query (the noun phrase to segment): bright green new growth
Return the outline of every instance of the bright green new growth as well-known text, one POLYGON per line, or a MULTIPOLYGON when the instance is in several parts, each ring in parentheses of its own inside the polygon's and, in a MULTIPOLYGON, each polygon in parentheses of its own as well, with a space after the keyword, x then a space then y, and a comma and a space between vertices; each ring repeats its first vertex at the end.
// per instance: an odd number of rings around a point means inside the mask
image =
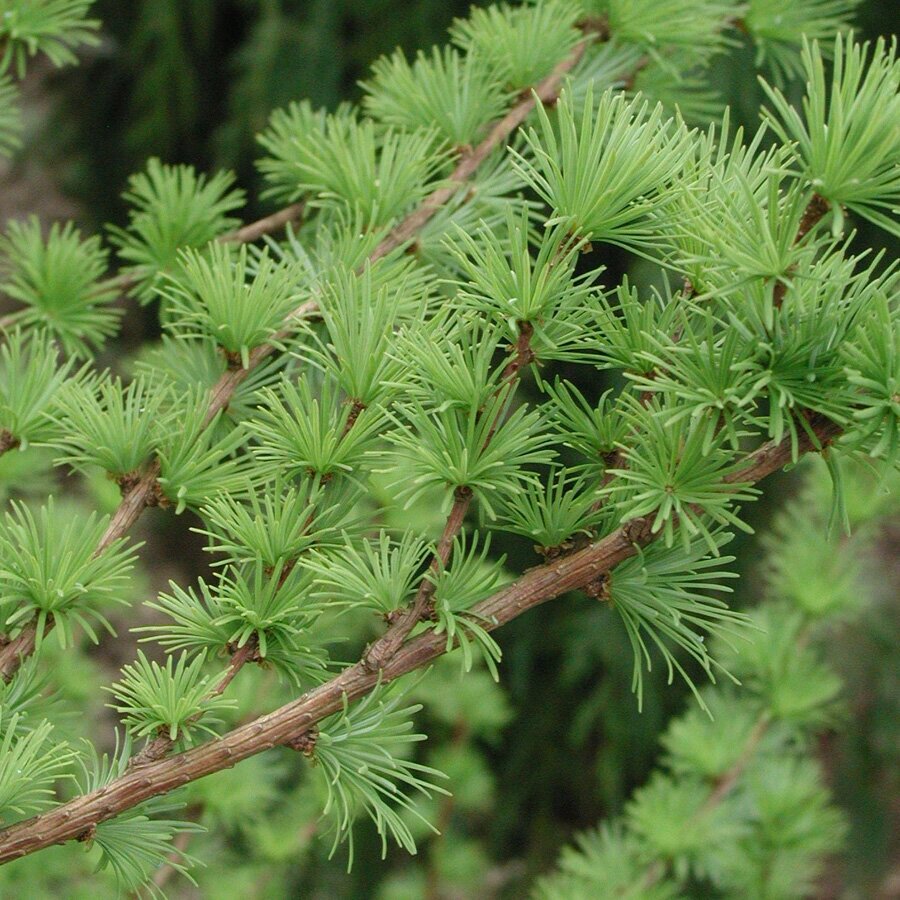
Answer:
POLYGON ((472 146, 483 136, 486 126, 502 115, 508 102, 508 96, 499 83, 491 78, 486 67, 475 54, 461 55, 456 49, 433 47, 430 56, 420 51, 412 65, 398 52, 373 64, 373 79, 361 85, 368 92, 363 105, 374 118, 388 125, 412 130, 431 127, 437 123, 443 137, 457 148, 472 146))
POLYGON ((235 178, 230 173, 220 172, 209 179, 204 175, 197 175, 190 166, 167 166, 154 158, 149 161, 146 172, 131 176, 128 190, 123 196, 133 207, 129 215, 129 226, 125 229, 110 227, 110 234, 128 273, 138 283, 138 296, 146 303, 156 296, 154 290, 159 284, 159 276, 177 271, 178 253, 184 249, 203 247, 215 238, 220 237, 240 221, 229 214, 244 205, 244 191, 231 189, 235 178))
POLYGON ((205 397, 188 397, 186 405, 175 405, 171 412, 173 421, 177 415, 183 429, 165 428, 159 440, 157 452, 160 467, 159 484, 166 499, 175 506, 176 515, 188 508, 197 509, 223 491, 232 492, 240 491, 247 482, 246 468, 237 453, 246 441, 246 435, 237 428, 222 435, 220 431, 221 413, 207 427, 205 421, 206 406, 205 397))
POLYGON ((250 448, 259 466, 259 471, 274 476, 281 474, 292 478, 307 475, 323 481, 342 475, 353 474, 367 456, 384 424, 384 414, 377 409, 359 409, 351 428, 347 428, 354 408, 340 401, 337 389, 328 378, 321 382, 320 396, 314 396, 310 385, 312 380, 308 378, 295 383, 283 379, 277 389, 265 388, 259 393, 263 403, 259 410, 257 420, 250 425, 260 443, 250 448))
POLYGON ((854 12, 861 0, 793 0, 789 4, 777 0, 750 0, 743 17, 743 24, 757 47, 757 65, 764 63, 773 71, 776 84, 781 86, 785 80, 802 75, 803 70, 796 51, 805 41, 830 42, 833 34, 845 31, 851 23, 854 12))
POLYGON ((434 585, 434 614, 436 618, 435 633, 446 633, 448 652, 458 645, 463 672, 471 671, 477 659, 483 661, 494 678, 498 679, 497 665, 502 655, 500 647, 484 626, 490 622, 478 613, 469 612, 478 602, 491 594, 499 587, 502 577, 500 570, 504 560, 497 562, 489 559, 490 539, 488 535, 480 548, 475 538, 467 547, 465 538, 458 539, 453 551, 451 565, 447 568, 441 568, 437 574, 426 576, 434 585))
POLYGON ((29 58, 43 52, 57 67, 77 62, 74 48, 80 45, 94 45, 100 42, 96 32, 100 24, 98 20, 85 18, 94 0, 45 0, 41 2, 14 0, 0 0, 0 39, 4 48, 0 60, 0 72, 14 68, 18 79, 24 77, 26 64, 29 58))
POLYGON ((518 90, 531 86, 550 73, 554 66, 562 60, 579 39, 575 26, 580 11, 577 3, 570 0, 551 0, 532 9, 515 8, 505 3, 483 9, 473 8, 468 19, 458 19, 451 30, 451 38, 455 44, 467 52, 486 61, 495 78, 511 89, 518 90))
POLYGON ((482 223, 474 237, 460 229, 450 243, 464 277, 460 298, 464 304, 502 324, 511 340, 516 338, 521 323, 529 323, 535 330, 536 345, 560 359, 559 346, 565 343, 564 326, 573 327, 572 319, 577 310, 590 302, 590 283, 596 276, 578 278, 574 276, 580 245, 568 237, 563 228, 548 229, 538 237, 534 235, 526 208, 518 214, 512 206, 507 213, 506 234, 497 235, 497 230, 482 223), (533 258, 532 249, 538 250, 533 258), (496 244, 495 235, 501 239, 496 244))
POLYGON ((323 680, 327 658, 322 649, 309 640, 310 631, 327 605, 319 598, 310 597, 310 582, 301 569, 283 563, 270 570, 258 560, 246 567, 225 569, 214 585, 200 580, 196 590, 171 583, 171 594, 161 593, 156 601, 148 604, 168 617, 165 624, 136 628, 136 632, 148 632, 151 636, 140 640, 158 642, 170 652, 185 650, 211 659, 223 646, 252 650, 262 664, 273 667, 282 677, 297 685, 323 680))
POLYGON ((611 389, 602 395, 596 405, 592 405, 572 383, 557 379, 553 385, 545 385, 546 394, 551 400, 546 411, 548 428, 561 439, 563 445, 575 451, 582 460, 581 465, 571 465, 572 471, 584 471, 596 478, 601 477, 625 436, 628 426, 623 416, 617 414, 617 407, 622 398, 611 398, 611 389))
POLYGON ((426 300, 423 289, 399 267, 379 265, 374 268, 367 266, 360 275, 337 268, 325 286, 319 302, 319 311, 325 326, 320 348, 305 348, 303 352, 336 383, 351 403, 363 407, 387 400, 396 384, 405 382, 407 361, 391 354, 397 323, 406 319, 406 326, 426 300))
POLYGON ((46 238, 42 236, 40 223, 33 217, 24 223, 10 222, 0 243, 0 270, 3 280, 0 287, 7 295, 25 305, 12 315, 12 321, 25 327, 43 326, 59 340, 67 353, 87 357, 117 331, 122 311, 109 307, 116 297, 115 287, 100 281, 107 269, 108 255, 97 235, 84 240, 72 223, 52 225, 46 238))
POLYGON ((176 334, 197 338, 210 337, 225 350, 230 359, 248 369, 250 351, 268 340, 298 303, 298 268, 274 261, 265 251, 257 258, 250 260, 246 244, 235 251, 225 244, 212 246, 202 254, 196 251, 184 251, 179 255, 177 276, 171 277, 172 284, 162 290, 169 305, 167 312, 171 330, 176 334))
POLYGON ((314 548, 322 550, 343 545, 345 534, 353 531, 356 520, 352 513, 358 494, 351 485, 324 485, 312 477, 290 483, 280 478, 255 485, 245 484, 237 495, 221 494, 211 499, 202 512, 208 529, 201 532, 210 538, 209 551, 223 557, 221 564, 250 562, 258 559, 270 569, 300 557, 307 550, 314 548), (332 501, 323 506, 321 502, 326 496, 332 501))
POLYGON ((432 318, 397 332, 391 353, 399 362, 404 363, 405 391, 419 402, 426 403, 437 393, 443 400, 437 411, 453 408, 464 410, 470 407, 482 408, 501 387, 502 373, 495 365, 495 359, 501 346, 501 334, 498 326, 477 320, 470 325, 458 322, 449 312, 436 311, 432 318))
POLYGON ((673 546, 677 526, 686 552, 695 536, 702 536, 711 552, 716 554, 718 546, 706 517, 719 524, 749 530, 732 509, 734 503, 754 499, 758 492, 745 482, 727 478, 738 471, 728 462, 730 454, 723 446, 723 436, 718 437, 708 444, 704 429, 689 426, 684 418, 666 421, 663 409, 655 402, 647 407, 634 403, 622 413, 638 433, 646 434, 646 440, 637 446, 622 445, 626 466, 614 470, 615 479, 606 490, 619 509, 623 520, 649 515, 653 516, 652 531, 662 533, 667 547, 673 546))
POLYGON ((315 574, 318 595, 335 603, 343 603, 349 606, 363 606, 386 615, 403 608, 413 595, 422 566, 427 558, 427 549, 421 539, 413 533, 406 532, 395 541, 382 529, 377 539, 355 544, 347 534, 342 545, 337 545, 332 552, 317 553, 304 560, 302 566, 315 574))
POLYGON ((309 582, 300 568, 287 572, 284 566, 278 566, 270 572, 258 563, 252 569, 252 580, 240 572, 224 573, 219 586, 219 615, 214 622, 228 634, 226 643, 241 649, 252 637, 258 647, 260 656, 266 659, 270 658, 269 643, 285 652, 292 650, 297 636, 309 630, 323 608, 307 596, 309 582))
POLYGON ((55 505, 52 496, 36 515, 24 504, 14 503, 0 526, 0 587, 2 594, 0 605, 7 630, 13 630, 33 619, 37 622, 37 641, 42 639, 47 622, 53 620, 61 647, 72 646, 76 627, 86 633, 95 644, 98 640, 95 624, 115 634, 106 614, 109 605, 128 604, 127 587, 135 559, 135 547, 127 547, 120 540, 96 556, 95 547, 106 530, 107 520, 95 516, 71 515, 55 505))
POLYGON ((539 431, 539 415, 520 406, 498 425, 506 409, 510 389, 504 388, 501 393, 490 398, 482 409, 476 407, 428 410, 424 405, 410 405, 402 410, 407 423, 389 435, 389 439, 399 448, 400 457, 398 492, 409 505, 431 487, 456 488, 464 487, 472 491, 490 517, 495 515, 495 499, 516 490, 537 477, 525 466, 550 462, 555 453, 545 446, 539 431))
POLYGON ((716 0, 695 0, 689 3, 676 0, 589 0, 584 5, 589 10, 607 14, 610 32, 620 40, 639 44, 655 57, 674 48, 691 55, 695 64, 722 50, 733 41, 725 27, 736 14, 735 4, 716 0))
POLYGON ((25 714, 16 712, 9 715, 5 709, 0 724, 0 821, 21 817, 52 805, 56 802, 55 787, 58 782, 71 776, 70 770, 77 753, 64 742, 51 740, 52 724, 45 720, 25 728, 19 726, 25 714))
POLYGON ((159 444, 161 434, 166 430, 166 410, 169 401, 167 385, 158 386, 146 378, 137 378, 125 388, 120 379, 101 376, 67 382, 57 398, 55 420, 59 426, 59 433, 53 443, 61 452, 60 461, 83 470, 97 465, 116 479, 122 479, 139 471, 159 444))
POLYGON ((872 458, 897 459, 900 448, 900 333, 893 318, 888 297, 884 294, 876 300, 872 309, 860 324, 856 346, 844 348, 843 353, 849 381, 861 391, 860 406, 854 413, 854 427, 850 437, 865 447, 872 458))
POLYGON ((573 475, 561 468, 547 485, 529 483, 507 499, 499 521, 503 529, 519 534, 534 541, 540 553, 553 556, 553 551, 564 548, 570 538, 600 530, 607 515, 598 501, 598 494, 591 480, 573 475))
MULTIPOLYGON (((809 198, 797 183, 788 181, 780 168, 786 164, 786 155, 780 147, 767 154, 753 155, 743 147, 742 135, 737 133, 730 154, 718 149, 720 155, 711 171, 704 166, 702 172, 709 182, 683 192, 677 199, 679 215, 674 224, 678 231, 674 237, 676 260, 696 273, 695 289, 701 293, 711 289, 724 296, 750 286, 768 296, 780 284, 784 285, 797 262, 811 255, 803 242, 795 242, 799 224, 809 198), (741 282, 734 278, 735 270, 745 275, 741 282)), ((759 129, 750 145, 756 148, 765 136, 765 129, 759 129)), ((724 128, 720 140, 724 143, 728 136, 724 128)))
POLYGON ((122 667, 122 679, 116 684, 108 689, 118 701, 109 705, 122 715, 124 724, 134 737, 166 734, 171 741, 180 740, 192 743, 198 731, 213 734, 217 719, 211 714, 234 705, 234 701, 209 693, 214 683, 212 677, 201 673, 205 658, 198 656, 190 663, 186 653, 182 653, 176 664, 173 655, 168 655, 164 667, 149 659, 139 650, 136 662, 122 667))
POLYGON ((661 210, 674 181, 692 150, 690 135, 684 127, 665 117, 661 105, 649 110, 647 102, 638 97, 630 102, 620 93, 605 91, 595 103, 591 88, 578 109, 569 94, 564 94, 558 105, 556 126, 542 107, 538 109, 540 132, 530 129, 526 137, 533 154, 533 161, 517 153, 515 165, 522 177, 556 213, 546 224, 562 224, 573 234, 588 241, 603 241, 645 252, 655 233, 648 221, 652 214, 661 210))
POLYGON ((36 329, 29 331, 18 328, 8 334, 6 342, 0 348, 0 426, 24 451, 31 443, 48 441, 56 432, 49 414, 55 408, 57 394, 71 370, 71 363, 59 364, 57 349, 49 334, 36 329))
POLYGON ((433 185, 445 163, 445 155, 435 151, 439 146, 433 129, 410 132, 393 130, 377 131, 372 120, 360 121, 342 109, 335 114, 314 113, 306 102, 273 114, 269 129, 258 138, 271 157, 260 162, 260 171, 274 186, 267 191, 268 196, 290 201, 308 197, 310 204, 332 212, 348 209, 359 214, 368 228, 387 224, 420 201, 433 185))
POLYGON ((836 217, 835 228, 840 230, 842 206, 900 238, 896 212, 900 199, 900 141, 897 136, 897 122, 900 115, 900 67, 895 40, 888 46, 882 38, 872 47, 839 36, 835 38, 833 73, 829 84, 826 78, 824 64, 815 46, 805 43, 802 57, 807 86, 802 115, 790 106, 780 91, 763 84, 775 112, 768 117, 770 126, 781 141, 796 141, 796 165, 805 181, 816 193, 833 203, 836 217))

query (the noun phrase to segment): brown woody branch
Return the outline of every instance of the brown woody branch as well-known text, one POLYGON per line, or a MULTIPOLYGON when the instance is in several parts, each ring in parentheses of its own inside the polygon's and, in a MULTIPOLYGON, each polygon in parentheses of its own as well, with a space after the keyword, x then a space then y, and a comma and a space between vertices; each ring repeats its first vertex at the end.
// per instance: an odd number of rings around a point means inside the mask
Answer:
MULTIPOLYGON (((40 815, 0 830, 0 864, 52 845, 90 835, 96 826, 148 799, 233 765, 249 757, 282 744, 292 743, 326 717, 342 709, 345 701, 352 701, 393 680, 424 665, 446 652, 446 636, 429 631, 403 643, 380 670, 373 670, 360 660, 331 680, 274 711, 198 747, 129 770, 106 785, 40 815)), ((567 557, 531 569, 514 582, 477 605, 473 610, 491 631, 532 608, 558 596, 591 583, 654 540, 651 515, 629 521, 604 538, 567 557)), ((793 459, 790 439, 777 444, 769 442, 747 456, 734 477, 741 481, 756 481, 778 470, 793 459)), ((810 419, 811 436, 805 433, 799 440, 799 453, 825 448, 840 432, 839 427, 822 416, 810 419)))

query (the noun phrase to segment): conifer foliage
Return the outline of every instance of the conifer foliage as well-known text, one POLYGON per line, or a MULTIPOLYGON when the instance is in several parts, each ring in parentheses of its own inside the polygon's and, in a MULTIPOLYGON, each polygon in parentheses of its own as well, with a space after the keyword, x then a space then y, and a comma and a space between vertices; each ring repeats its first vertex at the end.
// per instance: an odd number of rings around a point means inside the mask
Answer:
POLYGON ((621 818, 579 835, 573 847, 564 849, 556 872, 539 880, 532 895, 536 898, 724 896, 783 897, 815 896, 823 857, 840 848, 848 823, 831 801, 819 763, 808 754, 809 742, 841 716, 841 681, 828 663, 826 647, 840 626, 854 619, 868 594, 856 560, 867 552, 877 521, 891 510, 872 501, 872 477, 855 467, 848 470, 846 493, 862 503, 853 504, 853 538, 836 534, 824 540, 830 504, 825 466, 807 469, 807 481, 800 495, 779 515, 765 542, 766 560, 753 574, 766 585, 767 599, 754 610, 746 643, 717 640, 718 657, 742 682, 739 688, 729 681, 701 689, 700 702, 671 723, 662 738, 663 767, 630 799, 621 818), (687 888, 692 878, 703 887, 687 888))
MULTIPOLYGON (((229 173, 203 174, 154 159, 128 184, 129 222, 104 238, 34 221, 9 224, 0 242, 1 287, 14 303, 0 346, 0 452, 31 459, 37 494, 43 486, 40 451, 91 486, 107 476, 122 495, 111 516, 72 514, 61 497, 15 500, 0 521, 0 863, 25 874, 31 856, 58 842, 84 846, 121 889, 158 893, 166 869, 191 875, 193 834, 247 823, 290 782, 298 787, 281 809, 293 834, 311 823, 353 859, 357 819, 373 823, 384 855, 393 844, 413 854, 466 791, 420 755, 421 712, 487 737, 509 716, 492 681, 503 672, 501 625, 542 603, 581 590, 613 612, 632 651, 636 707, 652 665, 688 682, 698 703, 666 732, 664 769, 632 798, 622 819, 588 835, 536 889, 538 897, 680 896, 690 882, 733 896, 797 897, 811 890, 822 856, 838 847, 843 828, 803 744, 828 715, 840 686, 809 644, 818 619, 847 612, 848 596, 811 595, 791 574, 831 523, 862 526, 845 472, 863 458, 888 480, 900 457, 896 267, 851 239, 859 219, 900 235, 900 70, 894 42, 860 43, 848 28, 855 0, 743 4, 690 0, 540 0, 477 9, 452 27, 448 47, 376 61, 361 106, 316 111, 304 99, 273 113, 259 138, 264 196, 293 206, 238 229, 243 196, 229 173), (833 506, 807 496, 808 517, 778 523, 769 554, 773 601, 747 615, 728 607, 734 557, 726 551, 770 474, 819 453, 833 481, 833 506), (59 673, 123 619, 115 609, 144 601, 153 622, 134 627, 144 647, 99 694, 118 720, 116 735, 83 737, 65 716, 86 702, 59 673), (129 532, 147 507, 187 516, 206 542, 212 574, 151 597, 128 583, 143 550, 129 532), (704 80, 712 60, 743 40, 754 44, 768 104, 754 133, 733 127, 704 80), (115 373, 97 356, 138 302, 157 310, 163 338, 115 373), (609 284, 596 255, 612 244, 640 257, 649 277, 609 284), (535 545, 536 565, 517 572, 491 546, 513 534, 535 545), (558 374, 561 363, 611 386, 598 401, 558 374), (233 765, 253 788, 213 788, 233 765), (471 684, 483 698, 449 712, 471 684)), ((1 5, 0 150, 17 145, 11 80, 39 52, 60 66, 98 34, 88 0, 9 0, 1 5)))

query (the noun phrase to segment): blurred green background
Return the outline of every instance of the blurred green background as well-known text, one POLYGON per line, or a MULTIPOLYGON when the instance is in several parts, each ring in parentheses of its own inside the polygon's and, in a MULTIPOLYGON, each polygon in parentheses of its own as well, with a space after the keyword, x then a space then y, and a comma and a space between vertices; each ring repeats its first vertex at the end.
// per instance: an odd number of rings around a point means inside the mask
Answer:
MULTIPOLYGON (((38 69, 27 89, 28 146, 4 177, 5 184, 19 187, 21 208, 39 208, 45 216, 70 214, 90 231, 125 218, 120 193, 128 176, 155 155, 167 162, 234 169, 250 197, 247 219, 271 210, 257 203, 254 136, 274 108, 304 96, 327 108, 361 96, 357 84, 374 58, 399 46, 410 52, 442 42, 451 20, 469 9, 466 0, 167 0, 100 0, 94 9, 104 24, 102 43, 84 56, 81 67, 56 74, 38 69)), ((521 896, 532 876, 548 867, 574 831, 620 811, 631 790, 645 781, 658 753, 657 735, 688 700, 682 684, 666 685, 659 670, 645 681, 644 713, 638 714, 630 689, 632 658, 624 635, 593 600, 576 596, 536 610, 503 629, 502 695, 491 693, 492 712, 474 735, 450 711, 424 724, 434 731, 435 747, 463 770, 471 798, 436 811, 454 839, 427 845, 419 863, 393 852, 382 866, 369 829, 360 837, 359 863, 350 876, 320 853, 279 860, 291 896, 354 897, 418 897, 521 896)), ((859 622, 842 630, 833 657, 849 686, 846 720, 818 747, 837 798, 852 821, 847 857, 834 863, 821 897, 900 897, 897 825, 900 820, 900 734, 898 730, 900 610, 891 592, 899 573, 885 563, 884 598, 859 622)), ((740 121, 755 123, 760 98, 749 48, 738 48, 716 63, 713 81, 740 121)), ((205 564, 187 518, 150 517, 151 538, 169 560, 166 574, 191 580, 205 564)), ((863 34, 883 33, 897 13, 897 0, 862 3, 858 19, 863 34)), ((114 354, 123 354, 154 333, 152 314, 134 309, 114 354)), ((535 563, 526 543, 495 547, 508 554, 514 571, 535 563)), ((633 262, 615 251, 606 258, 606 284, 615 283, 633 262)), ((775 486, 752 512, 752 522, 763 525, 782 492, 775 486)), ((259 849, 236 838, 221 853, 230 860, 259 849)), ((739 590, 738 604, 751 604, 758 599, 759 583, 748 579, 739 590)), ((895 558, 900 526, 883 537, 884 559, 895 558)), ((736 555, 752 567, 756 539, 744 539, 736 555)), ((236 896, 238 881, 220 893, 186 888, 184 896, 236 896)), ((584 390, 600 391, 603 386, 569 370, 584 390)), ((247 896, 278 896, 257 885, 247 896)), ((865 232, 859 240, 878 245, 879 236, 865 232)), ((174 880, 167 887, 180 897, 182 889, 174 880)))

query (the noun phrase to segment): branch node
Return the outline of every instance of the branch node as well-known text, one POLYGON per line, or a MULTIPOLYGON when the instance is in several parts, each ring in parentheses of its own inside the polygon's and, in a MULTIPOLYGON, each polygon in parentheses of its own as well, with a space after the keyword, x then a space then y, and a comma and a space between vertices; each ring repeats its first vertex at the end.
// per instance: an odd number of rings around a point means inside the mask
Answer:
POLYGON ((351 399, 344 402, 350 405, 350 410, 342 431, 342 437, 346 435, 354 426, 360 414, 364 411, 366 407, 364 403, 357 399, 351 399))
POLYGON ((518 337, 516 343, 508 348, 513 352, 513 357, 504 369, 502 376, 504 381, 510 380, 516 376, 520 370, 535 361, 536 357, 530 343, 534 332, 533 324, 526 320, 520 320, 516 323, 518 330, 518 337))
POLYGON ((586 584, 582 590, 588 596, 602 602, 608 602, 612 600, 611 590, 612 578, 611 573, 603 573, 586 584))
POLYGON ((581 19, 576 23, 577 27, 587 36, 592 36, 599 42, 609 41, 610 37, 610 30, 607 16, 603 15, 587 15, 581 19))
POLYGON ((155 762, 163 758, 173 746, 173 741, 165 734, 160 732, 156 737, 148 741, 140 752, 139 752, 130 759, 127 766, 128 770, 137 769, 150 763, 155 762))
POLYGON ((829 202, 818 194, 814 194, 804 211, 799 222, 795 240, 795 244, 800 242, 825 215, 829 211, 830 207, 829 202))
POLYGON ((622 535, 625 542, 629 545, 637 544, 643 545, 649 542, 652 538, 652 518, 648 516, 643 516, 624 523, 622 527, 622 535))
POLYGON ((241 354, 239 351, 228 351, 223 349, 224 356, 226 360, 227 366, 230 371, 235 371, 243 368, 243 362, 241 354))
POLYGON ((159 481, 154 479, 146 500, 146 507, 157 507, 163 509, 171 506, 171 502, 165 494, 159 481))
POLYGON ((88 843, 92 841, 96 835, 97 827, 96 823, 93 823, 80 832, 75 838, 76 841, 81 842, 88 843))
POLYGON ((319 736, 319 730, 316 726, 312 726, 298 735, 285 742, 285 746, 302 754, 308 758, 313 758, 317 741, 319 736))
POLYGON ((131 493, 137 486, 141 480, 141 473, 136 470, 113 477, 119 488, 121 495, 124 497, 131 493))
POLYGON ((419 622, 429 622, 434 623, 438 621, 438 616, 433 599, 429 598, 419 615, 419 622))
POLYGON ((19 446, 20 442, 18 438, 11 432, 7 429, 0 429, 0 455, 19 446))

